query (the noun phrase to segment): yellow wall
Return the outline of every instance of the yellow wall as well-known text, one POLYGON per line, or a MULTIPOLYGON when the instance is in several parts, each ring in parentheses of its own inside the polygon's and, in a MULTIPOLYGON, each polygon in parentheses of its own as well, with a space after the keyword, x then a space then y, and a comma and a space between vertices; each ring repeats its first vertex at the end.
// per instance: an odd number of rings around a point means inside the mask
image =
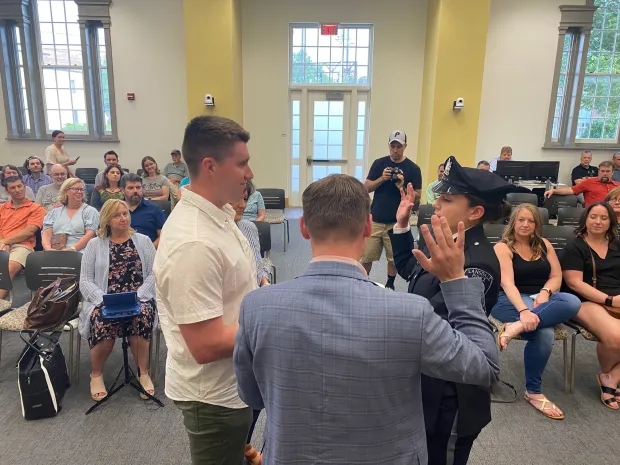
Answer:
POLYGON ((463 166, 472 166, 475 158, 486 45, 490 6, 490 0, 436 0, 428 12, 423 90, 422 121, 418 146, 420 163, 423 168, 423 178, 429 182, 436 178, 436 167, 453 153, 463 166), (453 111, 452 104, 459 97, 464 99, 465 109, 461 111, 453 111))
POLYGON ((228 117, 242 123, 243 118, 243 97, 241 43, 241 16, 239 0, 183 0, 187 90, 188 118, 203 114, 210 114, 228 117), (215 107, 205 107, 204 102, 205 94, 212 94, 215 100, 215 107))

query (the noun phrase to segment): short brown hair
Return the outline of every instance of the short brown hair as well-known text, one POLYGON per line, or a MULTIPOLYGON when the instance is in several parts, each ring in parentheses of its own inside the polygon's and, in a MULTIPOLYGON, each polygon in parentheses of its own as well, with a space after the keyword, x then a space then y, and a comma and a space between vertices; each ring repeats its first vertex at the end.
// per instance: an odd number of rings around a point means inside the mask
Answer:
POLYGON ((512 154, 512 148, 509 146, 504 146, 501 148, 500 155, 504 153, 508 153, 512 154))
POLYGON ((361 235, 370 211, 370 198, 366 187, 357 179, 351 176, 340 174, 333 174, 312 183, 305 190, 302 196, 303 218, 312 239, 321 242, 333 239, 337 240, 356 239, 361 235))
POLYGON ((603 167, 608 167, 612 169, 613 171, 614 167, 614 164, 610 161, 606 160, 601 162, 598 167, 600 168, 603 167))
POLYGON ((218 163, 228 156, 235 143, 240 142, 248 143, 251 135, 240 125, 231 119, 215 116, 199 116, 192 119, 186 127, 182 147, 183 156, 190 173, 194 175, 198 174, 202 161, 206 158, 214 158, 218 163))

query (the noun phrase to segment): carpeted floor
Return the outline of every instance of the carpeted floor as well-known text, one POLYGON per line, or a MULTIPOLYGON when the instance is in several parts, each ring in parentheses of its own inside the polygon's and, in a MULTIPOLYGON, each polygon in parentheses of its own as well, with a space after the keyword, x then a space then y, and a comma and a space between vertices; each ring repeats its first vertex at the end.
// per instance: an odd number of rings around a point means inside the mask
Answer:
MULTIPOLYGON (((83 341, 80 365, 81 383, 67 391, 61 413, 55 418, 29 422, 22 419, 14 365, 23 345, 17 335, 4 333, 0 366, 0 465, 26 464, 30 465, 67 464, 100 465, 112 463, 139 464, 189 464, 188 441, 184 431, 180 413, 163 394, 165 346, 162 342, 157 393, 166 405, 163 409, 142 401, 130 388, 126 388, 88 417, 84 413, 92 404, 88 389, 89 360, 87 344, 83 341)), ((546 419, 522 401, 524 387, 522 357, 523 342, 513 341, 507 353, 502 354, 502 378, 517 387, 519 400, 510 404, 493 404, 493 421, 483 432, 472 451, 471 464, 570 465, 588 465, 614 463, 620 453, 619 429, 620 413, 605 408, 598 399, 598 389, 595 379, 597 368, 594 344, 579 338, 577 342, 576 385, 574 395, 564 394, 563 389, 561 344, 557 345, 545 372, 544 386, 546 395, 564 409, 566 420, 558 422, 546 419)), ((311 257, 309 244, 301 238, 296 220, 300 210, 288 211, 291 228, 291 241, 285 254, 282 250, 282 226, 272 226, 272 256, 280 281, 293 278, 304 272, 311 257)), ((110 384, 120 366, 120 343, 106 367, 106 380, 110 384)), ((383 258, 372 270, 371 279, 384 284, 386 275, 386 262, 383 258)), ((22 276, 17 283, 17 300, 24 300, 27 295, 22 276)), ((252 438, 255 445, 262 443, 263 417, 252 438)), ((406 291, 406 283, 397 277, 397 291, 406 291)))

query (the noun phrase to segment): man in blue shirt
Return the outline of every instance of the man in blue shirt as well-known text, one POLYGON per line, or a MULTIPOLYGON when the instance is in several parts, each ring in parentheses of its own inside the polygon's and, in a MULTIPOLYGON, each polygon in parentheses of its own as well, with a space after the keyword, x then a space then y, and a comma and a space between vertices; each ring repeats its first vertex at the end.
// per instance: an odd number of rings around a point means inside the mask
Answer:
POLYGON ((127 173, 121 179, 121 187, 125 196, 125 200, 129 205, 131 217, 131 227, 139 233, 146 235, 153 241, 153 245, 157 248, 159 241, 161 230, 166 220, 166 216, 162 209, 154 203, 143 199, 142 184, 142 178, 133 173, 127 173))
POLYGON ((25 186, 30 187, 35 195, 36 195, 40 187, 47 185, 52 184, 52 179, 47 174, 43 173, 44 164, 38 156, 29 156, 26 160, 23 166, 27 172, 23 177, 23 182, 25 186))

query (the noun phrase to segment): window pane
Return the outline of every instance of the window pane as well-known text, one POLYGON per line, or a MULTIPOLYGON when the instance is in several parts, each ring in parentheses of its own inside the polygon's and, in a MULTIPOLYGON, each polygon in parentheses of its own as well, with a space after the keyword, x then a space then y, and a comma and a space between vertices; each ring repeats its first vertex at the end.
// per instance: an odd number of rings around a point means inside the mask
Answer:
POLYGON ((51 23, 40 23, 40 39, 42 45, 53 45, 54 43, 53 28, 51 23))
POLYGON ((299 145, 293 145, 292 148, 292 158, 295 159, 299 158, 299 151, 300 153, 299 145))
POLYGON ((42 22, 50 22, 52 18, 51 16, 50 3, 49 1, 45 0, 39 0, 37 3, 38 15, 39 21, 42 22))
POLYGON ((48 130, 52 131, 61 128, 60 114, 59 111, 52 111, 48 110, 47 113, 47 118, 48 130))
POLYGON ((314 141, 313 141, 316 146, 318 144, 323 145, 327 145, 327 137, 328 131, 319 131, 315 130, 314 133, 314 141))
POLYGON ((72 45, 81 45, 80 29, 78 24, 76 23, 68 23, 67 26, 68 39, 68 43, 72 45))
POLYGON ((295 130, 299 130, 300 128, 300 117, 298 116, 293 116, 292 119, 292 128, 295 130))
POLYGON ((355 169, 355 177, 359 180, 363 182, 364 181, 363 176, 362 166, 356 166, 355 169))
POLYGON ((51 4, 52 18, 54 22, 65 22, 65 12, 64 1, 51 0, 51 4))
POLYGON ((328 144, 331 145, 342 145, 343 133, 342 131, 334 131, 330 130, 328 133, 328 144))
POLYGON ((46 89, 45 92, 46 108, 49 109, 57 109, 59 108, 57 90, 55 89, 46 89))
POLYGON ((327 130, 328 128, 329 117, 327 116, 314 116, 314 129, 317 130, 327 130))
POLYGON ((65 23, 53 23, 54 40, 55 45, 64 45, 68 44, 66 25, 65 23))
POLYGON ((364 156, 364 149, 363 145, 360 145, 356 146, 356 159, 359 160, 363 160, 364 156))
POLYGON ((62 110, 71 110, 73 105, 72 100, 71 90, 67 89, 58 89, 58 96, 59 108, 62 110))
POLYGON ((370 28, 366 27, 357 28, 340 25, 337 36, 326 36, 320 35, 319 28, 314 27, 300 28, 293 28, 293 41, 291 51, 291 78, 293 83, 300 83, 311 84, 315 83, 336 84, 368 84, 370 58, 372 52, 370 48, 370 28))
POLYGON ((328 148, 328 158, 332 160, 341 160, 342 158, 342 146, 340 145, 330 145, 328 148))
POLYGON ((77 24, 78 18, 78 10, 75 1, 64 1, 65 7, 66 17, 66 21, 70 23, 71 22, 76 22, 77 24))
POLYGON ((300 113, 300 102, 297 100, 296 100, 292 102, 292 106, 293 114, 295 115, 299 115, 300 113))

